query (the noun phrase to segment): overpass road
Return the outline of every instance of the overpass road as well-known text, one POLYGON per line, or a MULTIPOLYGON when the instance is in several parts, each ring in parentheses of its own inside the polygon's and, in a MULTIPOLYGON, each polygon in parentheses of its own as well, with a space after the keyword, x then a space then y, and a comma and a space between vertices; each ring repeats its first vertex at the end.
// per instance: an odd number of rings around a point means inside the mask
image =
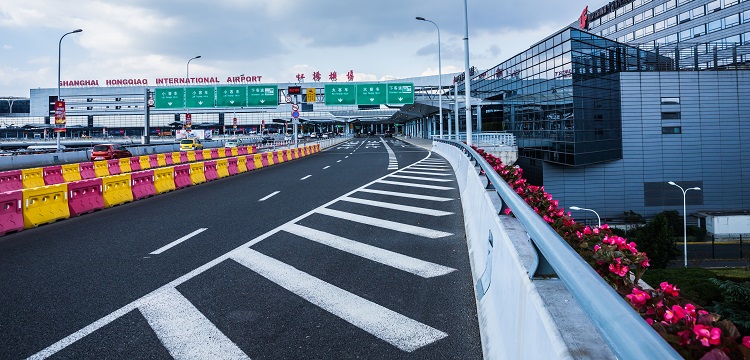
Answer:
POLYGON ((318 359, 322 358, 481 359, 482 353, 459 193, 453 172, 443 157, 393 138, 356 138, 311 156, 8 235, 0 238, 0 358, 193 358, 318 359))

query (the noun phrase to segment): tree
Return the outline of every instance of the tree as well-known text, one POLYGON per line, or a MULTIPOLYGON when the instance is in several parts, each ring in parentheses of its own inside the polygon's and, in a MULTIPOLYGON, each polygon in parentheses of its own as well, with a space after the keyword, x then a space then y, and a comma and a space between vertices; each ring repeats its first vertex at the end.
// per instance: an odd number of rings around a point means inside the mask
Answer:
POLYGON ((638 245, 638 249, 645 252, 649 258, 650 268, 665 268, 678 254, 673 242, 674 232, 668 221, 668 217, 664 212, 657 215, 644 226, 634 231, 633 241, 638 245))

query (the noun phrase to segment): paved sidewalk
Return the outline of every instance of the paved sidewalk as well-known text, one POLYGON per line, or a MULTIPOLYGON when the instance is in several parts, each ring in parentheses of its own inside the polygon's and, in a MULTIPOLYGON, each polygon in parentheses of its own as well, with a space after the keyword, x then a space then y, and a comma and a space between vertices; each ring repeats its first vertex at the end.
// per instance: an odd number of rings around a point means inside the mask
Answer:
POLYGON ((433 141, 429 139, 419 138, 410 137, 402 136, 398 136, 397 138, 413 145, 422 147, 428 150, 432 150, 432 147, 433 141))

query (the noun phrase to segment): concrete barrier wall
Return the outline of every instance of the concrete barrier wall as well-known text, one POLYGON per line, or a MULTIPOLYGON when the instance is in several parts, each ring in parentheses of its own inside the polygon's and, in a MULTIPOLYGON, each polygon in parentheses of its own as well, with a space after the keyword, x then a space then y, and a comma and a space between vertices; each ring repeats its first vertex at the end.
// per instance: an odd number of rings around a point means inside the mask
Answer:
POLYGON ((441 143, 434 143, 433 150, 447 159, 455 171, 461 195, 471 267, 473 276, 484 359, 614 359, 614 355, 578 303, 559 279, 532 279, 529 274, 533 272, 537 262, 536 253, 523 228, 517 220, 508 216, 498 216, 499 202, 494 191, 488 191, 474 166, 459 148, 441 143))

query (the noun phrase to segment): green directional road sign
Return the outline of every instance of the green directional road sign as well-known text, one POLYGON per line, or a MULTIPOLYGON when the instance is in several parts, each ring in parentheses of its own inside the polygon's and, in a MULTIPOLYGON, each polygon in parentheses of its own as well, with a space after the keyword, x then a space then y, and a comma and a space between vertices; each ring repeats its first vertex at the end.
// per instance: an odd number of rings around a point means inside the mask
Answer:
POLYGON ((362 83, 356 85, 357 92, 356 101, 358 105, 373 105, 386 104, 386 84, 378 83, 362 83))
POLYGON ((186 87, 186 104, 188 108, 199 108, 214 107, 215 87, 186 87))
POLYGON ((157 109, 184 108, 184 88, 156 88, 154 91, 154 107, 157 109))
POLYGON ((324 84, 325 100, 325 105, 355 105, 357 98, 355 88, 355 84, 324 84))
POLYGON ((404 104, 414 104, 414 87, 413 83, 387 83, 387 104, 391 105, 404 104))
POLYGON ((247 93, 247 86, 222 86, 217 88, 217 107, 243 107, 247 105, 247 101, 246 97, 247 93))
POLYGON ((278 105, 278 85, 254 85, 247 87, 248 95, 248 106, 274 106, 274 107, 278 105))

